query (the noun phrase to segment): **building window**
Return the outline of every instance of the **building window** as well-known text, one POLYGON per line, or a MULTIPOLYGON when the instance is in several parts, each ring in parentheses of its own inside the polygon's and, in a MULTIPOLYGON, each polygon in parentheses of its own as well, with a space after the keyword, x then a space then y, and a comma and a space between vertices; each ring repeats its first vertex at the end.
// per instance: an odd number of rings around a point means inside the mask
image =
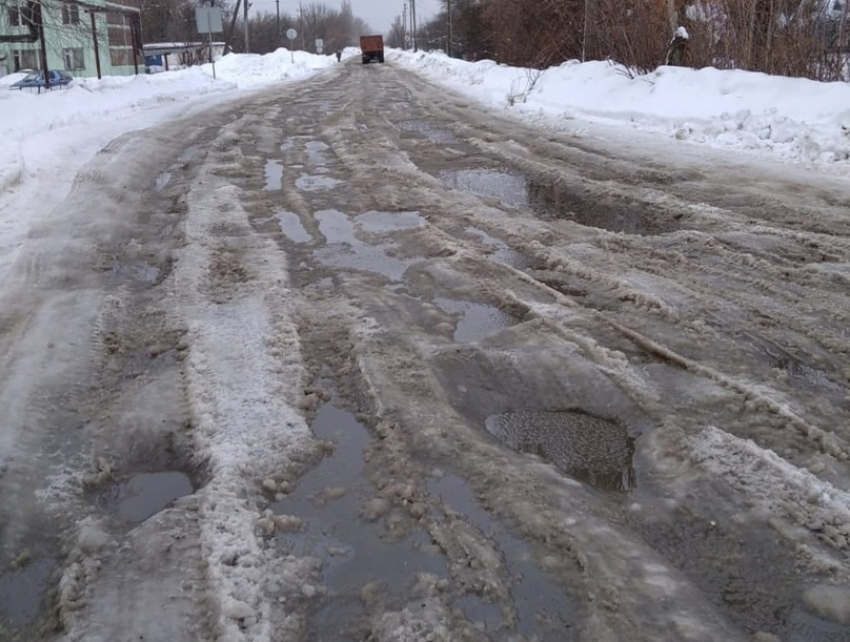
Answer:
POLYGON ((63 4, 62 9, 62 21, 64 25, 75 24, 80 24, 79 5, 73 4, 63 4))
POLYGON ((12 52, 14 69, 16 72, 24 69, 29 70, 40 69, 38 51, 34 50, 16 50, 12 52))
POLYGON ((65 64, 65 69, 71 71, 85 69, 84 57, 82 48, 65 48, 63 51, 63 57, 65 64))
POLYGON ((12 6, 8 8, 8 18, 10 26, 15 27, 23 26, 23 22, 20 7, 16 6, 12 6))

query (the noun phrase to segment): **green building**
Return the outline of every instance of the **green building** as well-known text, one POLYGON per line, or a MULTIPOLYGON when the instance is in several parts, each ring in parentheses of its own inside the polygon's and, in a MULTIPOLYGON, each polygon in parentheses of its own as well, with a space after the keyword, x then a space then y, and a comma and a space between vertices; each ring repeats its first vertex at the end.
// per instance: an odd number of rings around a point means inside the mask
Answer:
POLYGON ((68 71, 73 77, 91 77, 144 73, 144 60, 142 54, 139 0, 87 0, 83 1, 63 0, 0 0, 0 76, 22 70, 41 70, 43 57, 46 53, 48 69, 68 71))

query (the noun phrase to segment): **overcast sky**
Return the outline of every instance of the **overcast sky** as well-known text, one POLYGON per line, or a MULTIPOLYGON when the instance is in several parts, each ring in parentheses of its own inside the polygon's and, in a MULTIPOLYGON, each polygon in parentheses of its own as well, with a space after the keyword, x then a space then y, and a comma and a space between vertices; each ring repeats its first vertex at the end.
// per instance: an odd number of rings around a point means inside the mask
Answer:
MULTIPOLYGON (((350 0, 353 12, 357 16, 366 21, 375 32, 386 34, 389 30, 394 18, 402 14, 405 0, 350 0)), ((422 25, 436 15, 439 5, 439 0, 416 0, 417 16, 417 22, 422 25)), ((250 0, 250 11, 276 13, 275 0, 250 0)), ((295 14, 298 10, 299 0, 280 0, 280 10, 282 14, 295 14)), ((314 1, 318 1, 332 8, 339 8, 341 0, 300 0, 305 4, 310 4, 314 1)))

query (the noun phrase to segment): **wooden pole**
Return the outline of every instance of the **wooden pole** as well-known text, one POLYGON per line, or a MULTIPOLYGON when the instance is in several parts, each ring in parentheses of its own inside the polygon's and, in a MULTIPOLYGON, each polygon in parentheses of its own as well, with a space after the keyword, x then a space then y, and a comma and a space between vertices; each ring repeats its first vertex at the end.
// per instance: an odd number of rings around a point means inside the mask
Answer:
POLYGON ((95 12, 90 12, 92 34, 96 67, 98 80, 102 78, 101 64, 99 52, 99 46, 96 25, 96 16, 95 12))

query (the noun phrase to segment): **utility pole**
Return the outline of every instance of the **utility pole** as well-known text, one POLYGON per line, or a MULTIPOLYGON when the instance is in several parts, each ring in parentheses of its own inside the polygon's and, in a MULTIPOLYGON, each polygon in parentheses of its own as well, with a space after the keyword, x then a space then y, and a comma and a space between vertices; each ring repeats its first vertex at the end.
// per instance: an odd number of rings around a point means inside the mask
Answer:
POLYGON ((406 50, 407 48, 407 4, 405 1, 403 8, 402 34, 402 48, 406 50))
POLYGON ((275 0, 276 4, 277 24, 276 44, 276 48, 280 47, 281 41, 281 36, 280 13, 280 0, 275 0))
POLYGON ((302 45, 302 50, 306 52, 305 36, 304 21, 304 17, 303 4, 299 2, 300 20, 300 26, 302 45))
POLYGON ((96 22, 96 13, 93 11, 89 11, 91 22, 91 26, 94 50, 95 61, 98 80, 102 78, 100 56, 96 22))
POLYGON ((447 20, 448 26, 447 33, 446 52, 447 56, 451 58, 452 54, 452 4, 451 0, 447 0, 447 20))
POLYGON ((230 23, 228 30, 225 37, 225 46, 223 54, 225 55, 231 51, 232 51, 232 41, 235 28, 235 24, 239 14, 240 7, 242 0, 237 0, 237 1, 230 23))
POLYGON ((588 17, 588 0, 584 0, 583 31, 582 35, 581 56, 581 61, 583 64, 586 60, 586 43, 587 39, 588 17))
POLYGON ((418 51, 417 45, 416 10, 416 0, 411 0, 411 24, 413 47, 413 51, 416 52, 418 51))
POLYGON ((248 14, 249 4, 248 0, 243 0, 243 5, 244 11, 243 15, 244 25, 245 47, 245 53, 250 53, 249 25, 248 18, 248 14))
POLYGON ((40 43, 40 48, 42 64, 42 71, 45 83, 45 89, 50 90, 50 80, 47 53, 44 26, 44 7, 43 2, 39 2, 38 19, 38 28, 40 43))

